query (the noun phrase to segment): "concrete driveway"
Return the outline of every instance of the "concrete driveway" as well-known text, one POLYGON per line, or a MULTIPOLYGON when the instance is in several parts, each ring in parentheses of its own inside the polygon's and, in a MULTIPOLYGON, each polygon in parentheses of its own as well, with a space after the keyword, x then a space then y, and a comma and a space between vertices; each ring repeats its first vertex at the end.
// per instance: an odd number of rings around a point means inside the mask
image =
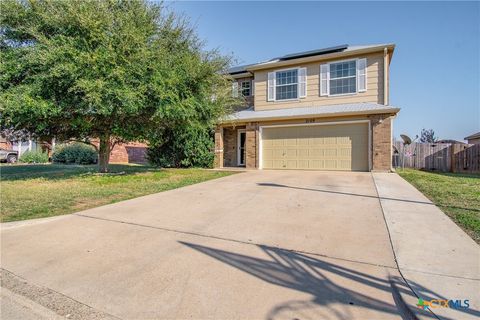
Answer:
POLYGON ((44 221, 2 227, 2 286, 16 297, 25 297, 41 306, 71 319, 104 318, 145 319, 380 319, 413 317, 405 301, 405 296, 415 297, 399 276, 386 223, 372 174, 360 173, 281 171, 251 171, 183 188, 126 201, 44 221))

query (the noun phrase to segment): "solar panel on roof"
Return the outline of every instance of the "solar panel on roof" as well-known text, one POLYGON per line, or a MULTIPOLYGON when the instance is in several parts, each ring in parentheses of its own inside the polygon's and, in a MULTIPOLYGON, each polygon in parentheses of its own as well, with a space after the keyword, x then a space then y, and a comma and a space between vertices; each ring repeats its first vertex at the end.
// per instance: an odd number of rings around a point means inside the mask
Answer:
POLYGON ((343 51, 344 50, 348 48, 348 44, 343 44, 345 45, 340 45, 338 46, 320 49, 302 52, 298 53, 290 54, 280 57, 279 60, 287 60, 296 58, 305 57, 324 54, 343 51))

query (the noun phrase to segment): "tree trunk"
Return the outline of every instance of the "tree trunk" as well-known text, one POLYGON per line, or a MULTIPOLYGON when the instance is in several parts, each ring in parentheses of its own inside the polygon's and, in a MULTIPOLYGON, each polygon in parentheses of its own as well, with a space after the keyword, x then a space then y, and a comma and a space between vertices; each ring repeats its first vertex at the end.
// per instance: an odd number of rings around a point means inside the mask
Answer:
POLYGON ((109 135, 104 135, 100 137, 99 150, 99 172, 102 173, 107 173, 108 171, 108 166, 110 154, 110 139, 109 135))

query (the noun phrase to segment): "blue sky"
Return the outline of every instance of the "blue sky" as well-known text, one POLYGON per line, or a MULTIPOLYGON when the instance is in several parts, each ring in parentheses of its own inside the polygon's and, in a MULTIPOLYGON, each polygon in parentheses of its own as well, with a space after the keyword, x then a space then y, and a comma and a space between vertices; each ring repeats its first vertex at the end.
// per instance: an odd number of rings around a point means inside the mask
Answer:
POLYGON ((224 54, 233 54, 240 64, 257 62, 288 53, 343 44, 360 44, 395 43, 396 47, 391 66, 391 95, 390 104, 402 108, 395 122, 394 133, 397 138, 401 132, 414 137, 422 128, 433 129, 441 139, 460 139, 480 130, 480 2, 239 2, 194 2, 180 1, 167 3, 173 10, 185 13, 196 26, 199 36, 207 42, 207 48, 219 48, 224 54))

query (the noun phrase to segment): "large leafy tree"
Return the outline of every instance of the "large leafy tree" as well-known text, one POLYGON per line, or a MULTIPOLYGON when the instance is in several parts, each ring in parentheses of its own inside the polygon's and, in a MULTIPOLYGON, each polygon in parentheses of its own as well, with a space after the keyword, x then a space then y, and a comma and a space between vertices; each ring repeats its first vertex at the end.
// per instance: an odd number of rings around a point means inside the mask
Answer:
POLYGON ((186 19, 166 10, 161 5, 143 0, 93 0, 71 1, 47 0, 1 0, 0 6, 0 125, 4 128, 24 129, 39 136, 55 137, 64 140, 99 140, 99 168, 101 172, 107 172, 110 152, 116 142, 122 140, 145 139, 152 136, 151 132, 161 132, 175 126, 185 126, 191 123, 211 126, 230 104, 228 79, 223 74, 229 60, 214 51, 206 51, 186 19))

